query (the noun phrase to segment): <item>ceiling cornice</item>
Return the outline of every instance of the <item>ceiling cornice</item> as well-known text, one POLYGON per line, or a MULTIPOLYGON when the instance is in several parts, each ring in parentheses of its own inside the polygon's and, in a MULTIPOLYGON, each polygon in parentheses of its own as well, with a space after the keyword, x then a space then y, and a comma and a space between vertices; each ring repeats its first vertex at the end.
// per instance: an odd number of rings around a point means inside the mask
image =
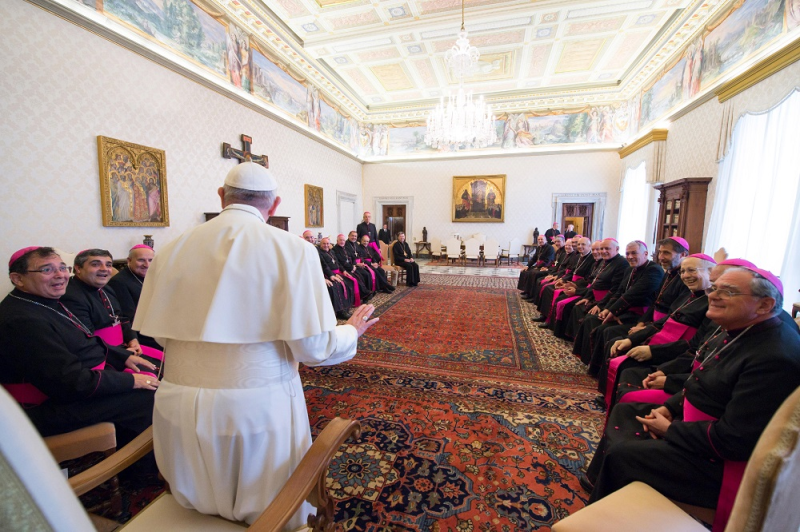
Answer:
POLYGON ((786 47, 767 57, 761 60, 741 74, 718 87, 715 91, 720 103, 730 99, 779 71, 800 60, 800 36, 786 47))
POLYGON ((619 157, 622 159, 644 147, 656 141, 667 141, 668 131, 667 129, 653 129, 619 150, 619 157))

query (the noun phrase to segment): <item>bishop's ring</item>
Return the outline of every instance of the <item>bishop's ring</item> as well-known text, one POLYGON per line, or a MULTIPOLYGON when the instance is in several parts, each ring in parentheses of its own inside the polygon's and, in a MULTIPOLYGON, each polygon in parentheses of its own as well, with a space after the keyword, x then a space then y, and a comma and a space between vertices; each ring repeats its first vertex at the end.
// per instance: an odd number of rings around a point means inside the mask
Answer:
POLYGON ((367 321, 368 319, 367 315, 366 317, 365 315, 362 319, 364 320, 362 321, 367 321))

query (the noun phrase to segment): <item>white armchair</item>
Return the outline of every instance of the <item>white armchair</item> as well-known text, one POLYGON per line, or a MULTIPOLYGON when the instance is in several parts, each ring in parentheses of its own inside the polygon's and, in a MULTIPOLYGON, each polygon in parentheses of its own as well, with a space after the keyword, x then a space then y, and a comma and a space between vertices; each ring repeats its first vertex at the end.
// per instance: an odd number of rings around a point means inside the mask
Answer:
POLYGON ((464 253, 465 263, 468 261, 473 260, 480 264, 480 247, 481 243, 475 238, 469 238, 465 243, 465 249, 464 253))
POLYGON ((521 246, 521 242, 519 238, 515 238, 510 241, 507 249, 502 250, 501 255, 501 259, 506 259, 509 266, 511 262, 514 258, 519 262, 521 246))
POLYGON ((430 238, 431 254, 431 258, 437 258, 441 257, 442 253, 442 244, 441 239, 437 238, 430 238))
POLYGON ((446 253, 448 262, 461 260, 461 241, 454 238, 446 241, 446 253))
POLYGON ((493 239, 489 239, 484 242, 484 250, 483 254, 484 260, 484 265, 488 261, 493 261, 496 266, 499 265, 500 249, 499 243, 493 239))

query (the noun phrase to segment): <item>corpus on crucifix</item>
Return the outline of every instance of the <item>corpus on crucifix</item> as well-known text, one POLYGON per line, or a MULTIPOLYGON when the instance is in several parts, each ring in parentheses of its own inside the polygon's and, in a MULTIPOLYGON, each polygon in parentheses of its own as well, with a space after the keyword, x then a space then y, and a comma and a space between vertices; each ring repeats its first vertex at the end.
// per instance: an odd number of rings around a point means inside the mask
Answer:
POLYGON ((231 145, 227 143, 223 143, 222 148, 222 157, 230 159, 238 159, 238 163, 250 161, 268 168, 268 156, 264 155, 255 155, 251 153, 252 136, 241 134, 242 150, 238 150, 231 147, 231 145))

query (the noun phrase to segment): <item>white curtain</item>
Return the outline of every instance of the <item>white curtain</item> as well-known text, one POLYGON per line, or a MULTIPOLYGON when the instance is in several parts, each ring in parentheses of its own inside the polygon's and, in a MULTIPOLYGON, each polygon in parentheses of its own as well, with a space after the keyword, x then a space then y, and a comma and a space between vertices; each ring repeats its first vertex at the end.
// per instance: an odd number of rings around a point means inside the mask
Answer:
POLYGON ((789 309, 793 301, 799 301, 800 273, 800 191, 800 91, 795 90, 775 107, 763 113, 742 115, 734 127, 730 149, 720 164, 705 250, 709 254, 723 246, 731 257, 744 258, 780 276, 784 286, 785 308, 789 309))
POLYGON ((628 168, 624 177, 621 192, 620 207, 618 221, 617 239, 623 248, 629 241, 638 240, 648 242, 646 237, 651 186, 646 183, 646 163, 644 162, 634 168, 628 168))

